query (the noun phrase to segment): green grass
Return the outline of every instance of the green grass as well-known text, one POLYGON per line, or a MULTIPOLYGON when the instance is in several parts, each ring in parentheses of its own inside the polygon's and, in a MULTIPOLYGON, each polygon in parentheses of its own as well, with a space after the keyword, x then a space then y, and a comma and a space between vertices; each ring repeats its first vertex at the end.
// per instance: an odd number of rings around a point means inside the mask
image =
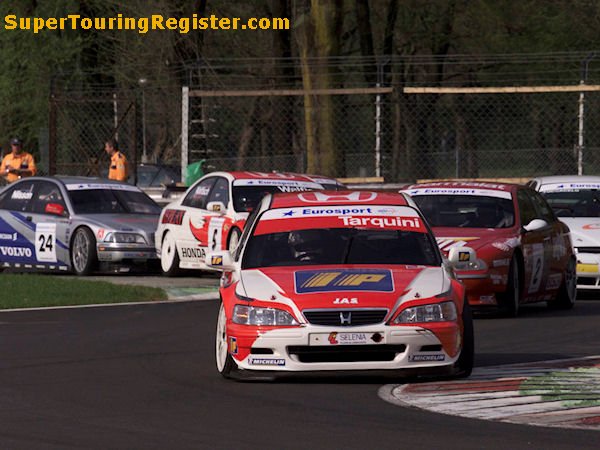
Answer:
POLYGON ((58 276, 31 274, 0 274, 0 309, 28 308, 35 307, 63 306, 114 303, 166 300, 167 296, 163 289, 139 286, 117 285, 102 281, 88 281, 69 276, 58 276))

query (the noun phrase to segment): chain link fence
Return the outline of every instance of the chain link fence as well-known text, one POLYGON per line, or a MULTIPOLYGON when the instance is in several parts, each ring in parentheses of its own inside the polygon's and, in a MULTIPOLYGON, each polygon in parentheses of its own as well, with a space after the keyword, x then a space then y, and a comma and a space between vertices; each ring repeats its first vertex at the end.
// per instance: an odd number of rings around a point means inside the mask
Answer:
MULTIPOLYGON (((358 70, 359 65, 337 67, 338 75, 332 86, 324 90, 303 87, 299 69, 290 62, 291 75, 278 79, 267 78, 274 68, 223 62, 221 66, 195 68, 196 77, 190 77, 189 97, 176 85, 152 87, 152 82, 131 91, 92 91, 56 90, 50 101, 50 173, 78 175, 103 175, 108 169, 108 159, 103 150, 104 140, 116 136, 130 162, 148 162, 181 166, 203 160, 207 170, 233 170, 310 172, 342 178, 379 177, 391 183, 440 178, 523 178, 553 174, 600 173, 600 131, 596 125, 600 120, 600 92, 560 92, 471 93, 410 89, 410 86, 444 86, 444 82, 409 82, 401 77, 401 67, 389 66, 389 73, 377 77, 378 83, 368 82, 358 70)), ((554 84, 577 85, 574 75, 554 84)))
POLYGON ((93 93, 62 92, 51 95, 50 104, 49 172, 57 174, 83 176, 107 176, 109 159, 104 150, 104 143, 109 139, 117 139, 120 148, 134 164, 137 159, 137 115, 135 98, 130 94, 98 91, 93 93))

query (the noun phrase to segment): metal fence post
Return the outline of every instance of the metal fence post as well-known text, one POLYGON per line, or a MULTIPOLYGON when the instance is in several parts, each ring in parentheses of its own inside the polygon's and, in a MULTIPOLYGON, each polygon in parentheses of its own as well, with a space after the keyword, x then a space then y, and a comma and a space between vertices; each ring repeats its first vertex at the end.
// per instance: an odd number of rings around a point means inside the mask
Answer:
POLYGON ((48 164, 48 175, 56 175, 56 159, 57 129, 56 99, 54 94, 50 94, 49 104, 49 141, 48 164))
POLYGON ((182 111, 181 134, 181 178, 184 183, 185 181, 185 177, 187 169, 188 163, 188 142, 189 120, 189 86, 182 86, 182 111))

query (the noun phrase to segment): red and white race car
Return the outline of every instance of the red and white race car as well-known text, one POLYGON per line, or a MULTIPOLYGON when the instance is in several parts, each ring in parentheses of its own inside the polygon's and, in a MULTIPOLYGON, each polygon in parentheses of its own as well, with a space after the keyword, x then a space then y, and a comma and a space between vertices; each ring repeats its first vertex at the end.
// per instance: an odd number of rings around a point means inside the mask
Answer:
POLYGON ((156 251, 161 260, 161 267, 164 274, 175 275, 182 269, 207 269, 205 258, 207 250, 215 250, 235 248, 249 213, 266 193, 305 191, 337 188, 343 186, 336 180, 324 177, 285 173, 235 172, 212 172, 199 179, 182 197, 166 206, 161 213, 155 237, 156 251))
POLYGON ((469 246, 477 252, 477 261, 461 263, 455 269, 457 276, 466 286, 469 303, 474 306, 500 306, 508 315, 517 316, 520 304, 545 301, 551 306, 561 308, 572 308, 576 297, 576 261, 574 256, 568 227, 558 220, 550 207, 540 194, 527 187, 513 184, 477 182, 438 182, 412 185, 403 191, 412 197, 431 226, 441 250, 446 253, 454 247, 469 246))
MULTIPOLYGON (((443 258, 429 229, 414 203, 401 194, 363 191, 317 191, 266 196, 250 216, 239 245, 233 254, 227 251, 208 253, 208 264, 223 271, 220 291, 221 301, 216 334, 216 361, 219 372, 226 377, 261 373, 380 370, 412 374, 451 374, 468 377, 472 369, 474 342, 472 320, 463 285, 455 279, 449 262, 443 258)), ((473 259, 472 251, 454 254, 455 259, 473 259)))

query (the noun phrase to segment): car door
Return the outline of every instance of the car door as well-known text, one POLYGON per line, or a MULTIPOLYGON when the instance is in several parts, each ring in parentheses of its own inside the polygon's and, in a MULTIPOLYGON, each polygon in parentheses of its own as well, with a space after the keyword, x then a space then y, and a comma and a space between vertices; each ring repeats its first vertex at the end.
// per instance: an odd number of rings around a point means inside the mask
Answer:
POLYGON ((208 230, 209 242, 207 250, 214 251, 227 249, 228 241, 228 235, 233 223, 233 219, 226 214, 230 198, 230 182, 224 177, 218 177, 210 192, 207 202, 208 230), (215 201, 222 204, 217 211, 215 201))
POLYGON ((522 295, 524 301, 538 301, 539 297, 544 295, 545 289, 545 281, 550 271, 549 265, 551 254, 552 224, 548 222, 545 226, 527 231, 525 227, 531 224, 534 219, 542 219, 535 205, 532 194, 534 192, 527 189, 519 189, 517 193, 517 198, 519 209, 520 223, 522 228, 521 237, 521 243, 524 259, 524 279, 522 295))
POLYGON ((530 193, 539 216, 549 224, 549 238, 545 235, 545 253, 548 270, 544 288, 547 294, 555 294, 556 290, 560 287, 567 263, 571 253, 568 249, 572 246, 570 238, 570 233, 567 226, 559 221, 555 215, 552 209, 542 195, 537 192, 530 192, 530 193))
POLYGON ((217 214, 209 213, 206 209, 210 192, 219 177, 211 176, 201 180, 190 190, 181 203, 182 208, 184 211, 183 221, 176 234, 176 243, 180 259, 180 265, 184 268, 201 268, 206 256, 206 250, 209 244, 210 234, 209 226, 212 218, 217 214))
POLYGON ((0 194, 0 267, 31 268, 35 261, 35 227, 28 218, 29 207, 34 194, 34 182, 30 180, 23 180, 12 185, 0 194))
POLYGON ((68 238, 69 226, 69 212, 59 185, 52 181, 35 181, 34 186, 34 194, 29 207, 29 213, 27 217, 35 227, 35 250, 36 268, 67 270, 70 266, 70 259, 68 238))

